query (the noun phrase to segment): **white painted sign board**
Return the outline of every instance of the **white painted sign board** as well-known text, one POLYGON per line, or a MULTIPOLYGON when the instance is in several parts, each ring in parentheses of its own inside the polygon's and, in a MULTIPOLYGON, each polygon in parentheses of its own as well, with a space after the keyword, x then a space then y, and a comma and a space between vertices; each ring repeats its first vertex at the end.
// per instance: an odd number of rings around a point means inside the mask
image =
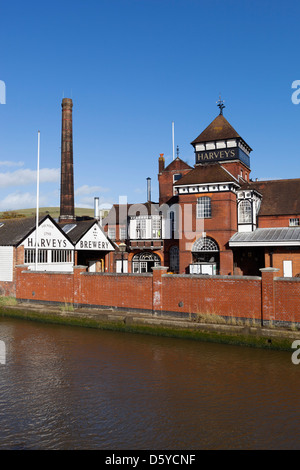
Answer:
POLYGON ((114 251, 114 247, 110 242, 97 224, 94 224, 89 230, 78 242, 75 246, 75 250, 83 250, 110 251, 114 251))
MULTIPOLYGON (((53 223, 50 219, 46 219, 38 228, 38 247, 42 249, 52 249, 56 250, 73 249, 73 244, 65 237, 64 233, 59 230, 53 223)), ((24 241, 22 244, 25 248, 35 248, 36 244, 36 230, 34 230, 24 241)))

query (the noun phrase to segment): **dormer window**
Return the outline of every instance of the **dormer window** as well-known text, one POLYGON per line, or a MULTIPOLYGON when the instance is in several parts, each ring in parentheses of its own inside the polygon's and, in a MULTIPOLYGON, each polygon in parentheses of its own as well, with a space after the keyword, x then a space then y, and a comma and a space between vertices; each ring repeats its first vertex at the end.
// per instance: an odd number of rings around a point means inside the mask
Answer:
POLYGON ((174 174, 173 177, 173 183, 175 183, 179 180, 181 179, 182 175, 183 174, 177 173, 179 174, 174 174))
POLYGON ((252 211, 251 202, 247 200, 244 200, 239 203, 239 223, 251 223, 252 221, 252 211))

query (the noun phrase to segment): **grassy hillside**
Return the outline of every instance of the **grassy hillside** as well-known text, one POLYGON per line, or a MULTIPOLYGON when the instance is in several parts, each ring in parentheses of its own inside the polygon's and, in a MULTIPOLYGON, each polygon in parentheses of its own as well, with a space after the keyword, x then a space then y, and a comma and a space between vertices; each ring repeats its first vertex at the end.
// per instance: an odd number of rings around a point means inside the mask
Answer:
MULTIPOLYGON (((30 209, 23 209, 12 211, 0 212, 0 218, 10 218, 27 217, 36 216, 36 208, 30 209)), ((60 213, 60 207, 45 207, 39 209, 39 215, 43 216, 49 214, 54 218, 58 218, 60 213)), ((79 217, 86 216, 93 217, 94 213, 94 209, 79 208, 75 208, 75 215, 79 217)))

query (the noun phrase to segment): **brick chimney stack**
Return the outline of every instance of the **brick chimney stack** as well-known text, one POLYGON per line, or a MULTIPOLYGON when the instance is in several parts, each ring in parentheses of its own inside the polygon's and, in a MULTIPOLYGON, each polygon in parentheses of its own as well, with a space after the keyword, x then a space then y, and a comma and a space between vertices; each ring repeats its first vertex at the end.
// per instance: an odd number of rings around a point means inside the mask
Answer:
POLYGON ((73 146, 72 123, 72 109, 73 105, 72 100, 68 98, 64 98, 62 101, 62 124, 61 147, 61 174, 60 213, 59 222, 66 222, 75 220, 74 199, 74 185, 73 162, 73 146))
POLYGON ((159 161, 159 174, 160 174, 164 171, 165 165, 165 163, 164 154, 160 154, 159 161))

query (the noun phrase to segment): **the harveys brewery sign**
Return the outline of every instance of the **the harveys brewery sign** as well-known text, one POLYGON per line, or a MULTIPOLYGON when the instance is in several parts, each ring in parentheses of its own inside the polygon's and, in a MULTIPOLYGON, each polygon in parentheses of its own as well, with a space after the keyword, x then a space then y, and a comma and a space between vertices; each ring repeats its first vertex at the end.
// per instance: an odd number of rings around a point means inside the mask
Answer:
POLYGON ((77 243, 75 246, 75 250, 87 250, 108 251, 114 251, 114 248, 110 242, 97 224, 94 224, 91 228, 77 243))
MULTIPOLYGON (((64 234, 64 233, 57 228, 51 221, 49 218, 39 225, 38 230, 38 247, 42 249, 74 249, 73 245, 64 234)), ((22 244, 26 249, 35 248, 36 244, 36 228, 24 241, 22 244)))

